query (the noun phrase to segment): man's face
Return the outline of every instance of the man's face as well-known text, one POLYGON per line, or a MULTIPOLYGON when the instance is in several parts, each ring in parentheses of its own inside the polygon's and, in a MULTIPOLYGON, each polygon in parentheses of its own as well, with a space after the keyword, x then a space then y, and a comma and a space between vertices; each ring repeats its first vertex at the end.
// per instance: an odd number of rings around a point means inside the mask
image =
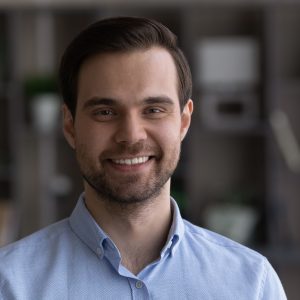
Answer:
POLYGON ((75 150, 80 169, 85 180, 85 189, 93 189, 101 199, 122 203, 140 202, 158 196, 161 191, 168 186, 170 178, 175 169, 179 159, 181 142, 189 127, 193 101, 189 100, 182 113, 179 105, 176 67, 170 54, 162 48, 154 47, 147 50, 138 50, 130 52, 95 55, 84 62, 79 72, 77 106, 75 119, 73 119, 68 109, 64 106, 64 133, 69 143, 75 150))

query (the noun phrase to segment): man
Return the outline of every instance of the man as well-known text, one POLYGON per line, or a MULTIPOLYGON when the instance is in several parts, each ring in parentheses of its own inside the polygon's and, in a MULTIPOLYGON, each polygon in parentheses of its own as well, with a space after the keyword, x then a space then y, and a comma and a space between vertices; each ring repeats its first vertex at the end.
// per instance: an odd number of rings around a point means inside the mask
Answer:
POLYGON ((68 142, 75 152, 84 183, 84 192, 70 218, 57 223, 3 249, 0 254, 0 299, 119 299, 240 299, 286 299, 279 279, 267 260, 259 254, 223 237, 193 225, 182 219, 175 201, 170 198, 170 178, 176 167, 180 153, 180 146, 189 128, 193 106, 191 95, 191 77, 188 65, 177 45, 175 36, 164 26, 154 21, 141 18, 117 18, 103 20, 92 25, 79 34, 66 50, 61 62, 60 77, 63 99, 63 131, 68 142))

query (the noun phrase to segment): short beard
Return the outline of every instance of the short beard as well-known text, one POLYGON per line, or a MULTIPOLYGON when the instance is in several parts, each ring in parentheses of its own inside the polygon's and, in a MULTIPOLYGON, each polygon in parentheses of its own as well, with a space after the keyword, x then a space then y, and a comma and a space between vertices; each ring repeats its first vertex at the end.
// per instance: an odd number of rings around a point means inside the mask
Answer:
MULTIPOLYGON (((166 159, 160 154, 160 150, 150 148, 142 144, 137 144, 133 146, 115 150, 113 153, 124 154, 137 155, 142 152, 149 149, 148 152, 152 152, 156 154, 155 157, 149 158, 152 160, 153 168, 148 178, 132 174, 125 177, 121 177, 117 180, 115 180, 108 175, 102 168, 95 168, 95 162, 90 161, 86 151, 85 147, 78 147, 76 154, 82 176, 87 184, 92 188, 97 195, 99 199, 111 204, 117 204, 125 206, 132 204, 141 205, 139 204, 145 203, 149 200, 157 198, 161 193, 163 188, 176 169, 180 154, 180 141, 179 146, 168 150, 166 159)), ((104 160, 111 155, 111 150, 107 153, 102 153, 102 158, 99 157, 99 161, 104 160)))
MULTIPOLYGON (((121 191, 118 191, 118 187, 113 186, 113 185, 108 183, 106 179, 104 174, 82 174, 82 176, 86 182, 90 185, 97 194, 99 198, 111 203, 116 203, 120 205, 125 206, 132 204, 138 204, 143 203, 150 199, 154 199, 159 196, 163 187, 173 174, 175 170, 176 166, 174 168, 159 175, 157 177, 148 188, 133 194, 126 197, 121 191)), ((133 176, 129 177, 125 183, 129 186, 135 184, 137 179, 133 176)))

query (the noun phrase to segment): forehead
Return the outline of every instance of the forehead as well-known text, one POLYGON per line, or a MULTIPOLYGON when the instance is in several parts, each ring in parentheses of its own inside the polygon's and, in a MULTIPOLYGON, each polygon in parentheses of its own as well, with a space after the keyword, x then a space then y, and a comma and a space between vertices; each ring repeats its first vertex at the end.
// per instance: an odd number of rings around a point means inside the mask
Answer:
POLYGON ((78 81, 78 101, 84 101, 89 98, 96 97, 104 97, 118 99, 133 99, 137 100, 141 98, 145 98, 160 95, 164 95, 179 102, 178 97, 178 84, 176 67, 173 59, 169 52, 163 48, 157 47, 153 47, 149 49, 136 50, 128 52, 106 53, 97 54, 87 59, 82 65, 79 72, 78 81))

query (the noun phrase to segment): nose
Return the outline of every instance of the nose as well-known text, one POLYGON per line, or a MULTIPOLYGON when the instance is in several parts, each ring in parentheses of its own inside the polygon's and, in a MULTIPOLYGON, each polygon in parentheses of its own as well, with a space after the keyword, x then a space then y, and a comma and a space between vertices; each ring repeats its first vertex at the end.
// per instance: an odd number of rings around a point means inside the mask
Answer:
POLYGON ((137 143, 143 141, 147 138, 144 121, 136 115, 132 114, 128 114, 121 119, 118 125, 118 127, 115 136, 115 141, 118 143, 136 144, 137 143))

